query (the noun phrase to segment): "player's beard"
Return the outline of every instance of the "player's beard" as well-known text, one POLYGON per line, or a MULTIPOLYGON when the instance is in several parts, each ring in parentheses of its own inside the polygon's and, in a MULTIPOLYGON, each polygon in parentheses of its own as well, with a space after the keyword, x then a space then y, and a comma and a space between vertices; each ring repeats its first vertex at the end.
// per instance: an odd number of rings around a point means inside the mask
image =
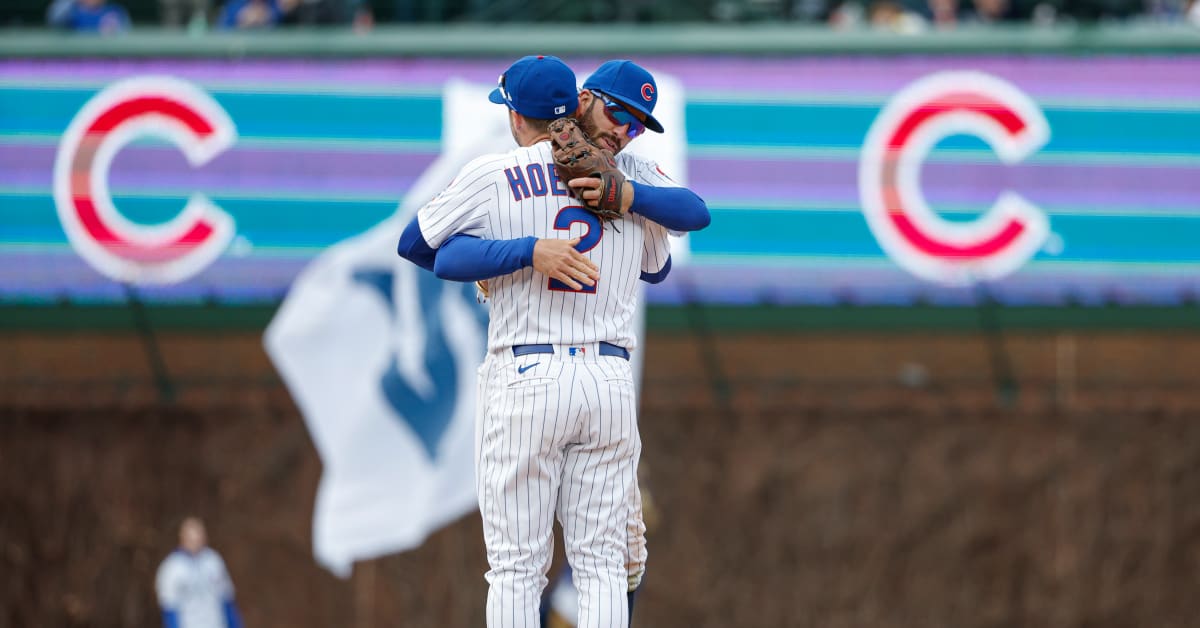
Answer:
POLYGON ((615 147, 614 154, 618 153, 623 148, 619 139, 608 133, 602 133, 595 121, 596 114, 593 110, 596 105, 597 100, 594 96, 585 113, 578 120, 580 126, 592 142, 601 147, 608 148, 608 143, 601 140, 608 140, 615 147))
POLYGON ((584 114, 580 116, 578 121, 580 126, 589 138, 596 138, 599 132, 596 124, 594 121, 594 113, 593 111, 596 101, 594 97, 584 114))

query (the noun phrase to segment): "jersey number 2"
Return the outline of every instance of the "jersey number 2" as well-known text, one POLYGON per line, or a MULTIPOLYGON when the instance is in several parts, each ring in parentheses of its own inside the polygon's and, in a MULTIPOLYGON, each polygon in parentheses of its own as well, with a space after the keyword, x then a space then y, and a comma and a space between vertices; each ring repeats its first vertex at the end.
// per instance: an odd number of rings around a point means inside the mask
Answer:
MULTIPOLYGON (((579 252, 584 253, 596 247, 603 236, 603 229, 599 218, 581 206, 566 206, 561 209, 554 220, 554 230, 567 231, 575 223, 584 223, 587 228, 580 241, 575 247, 579 252)), ((578 290, 573 289, 557 279, 549 279, 548 286, 549 290, 595 294, 596 286, 583 286, 578 290)))

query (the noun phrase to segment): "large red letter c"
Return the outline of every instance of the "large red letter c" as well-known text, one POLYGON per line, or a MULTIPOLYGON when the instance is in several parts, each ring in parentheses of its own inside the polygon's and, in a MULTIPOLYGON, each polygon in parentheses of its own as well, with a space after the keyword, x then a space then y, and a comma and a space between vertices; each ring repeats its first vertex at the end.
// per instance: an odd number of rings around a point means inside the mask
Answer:
POLYGON ((945 72, 928 76, 904 88, 884 107, 868 133, 860 159, 859 188, 863 210, 871 230, 886 253, 900 265, 921 278, 958 285, 1001 277, 1016 270, 1036 253, 1050 232, 1045 213, 1013 192, 1005 192, 985 214, 973 221, 958 224, 943 219, 930 209, 920 191, 919 176, 922 163, 938 141, 950 135, 965 134, 984 138, 1004 164, 1018 163, 1049 140, 1049 125, 1037 105, 1010 83, 976 72, 945 72))
POLYGON ((139 77, 114 83, 88 101, 68 126, 60 144, 55 163, 54 193, 58 214, 71 244, 83 258, 104 274, 119 281, 146 283, 168 283, 181 281, 199 272, 221 254, 235 233, 233 218, 198 193, 193 195, 182 211, 172 219, 160 225, 140 225, 129 220, 115 208, 108 187, 108 172, 115 154, 138 137, 152 136, 167 140, 179 148, 193 166, 201 166, 232 145, 236 138, 236 128, 226 112, 210 96, 192 84, 170 77, 139 77))

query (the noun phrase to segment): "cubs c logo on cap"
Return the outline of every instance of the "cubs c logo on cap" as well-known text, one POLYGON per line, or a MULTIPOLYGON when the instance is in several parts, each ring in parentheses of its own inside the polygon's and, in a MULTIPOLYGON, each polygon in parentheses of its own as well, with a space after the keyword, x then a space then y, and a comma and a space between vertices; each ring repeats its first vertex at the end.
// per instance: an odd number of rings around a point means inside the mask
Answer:
POLYGON ((641 86, 641 94, 644 100, 648 102, 653 100, 654 95, 655 91, 654 87, 650 83, 646 83, 641 86))

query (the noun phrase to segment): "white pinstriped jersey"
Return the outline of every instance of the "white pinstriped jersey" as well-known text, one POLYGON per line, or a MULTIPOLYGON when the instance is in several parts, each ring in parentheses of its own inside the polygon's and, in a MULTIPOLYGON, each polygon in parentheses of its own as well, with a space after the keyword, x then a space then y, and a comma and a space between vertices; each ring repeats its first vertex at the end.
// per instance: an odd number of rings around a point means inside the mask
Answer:
POLYGON ((227 628, 224 606, 225 600, 233 600, 233 586, 223 561, 215 550, 205 547, 194 555, 181 550, 173 551, 160 565, 156 577, 156 589, 161 608, 174 610, 177 614, 179 628, 227 628))
MULTIPOLYGON (((467 164, 447 189, 417 212, 422 235, 431 247, 438 248, 452 235, 461 233, 486 239, 505 240, 529 236, 560 239, 583 238, 577 248, 598 265, 600 277, 595 287, 575 292, 529 267, 489 281, 490 303, 489 350, 528 344, 576 345, 604 341, 632 350, 637 346, 632 321, 636 310, 637 286, 641 271, 656 273, 664 267, 670 252, 667 229, 635 213, 604 227, 567 192, 566 182, 557 178, 549 140, 506 153, 483 156, 467 164)), ((659 187, 679 187, 650 160, 624 153, 617 156, 617 166, 631 180, 659 187)))

